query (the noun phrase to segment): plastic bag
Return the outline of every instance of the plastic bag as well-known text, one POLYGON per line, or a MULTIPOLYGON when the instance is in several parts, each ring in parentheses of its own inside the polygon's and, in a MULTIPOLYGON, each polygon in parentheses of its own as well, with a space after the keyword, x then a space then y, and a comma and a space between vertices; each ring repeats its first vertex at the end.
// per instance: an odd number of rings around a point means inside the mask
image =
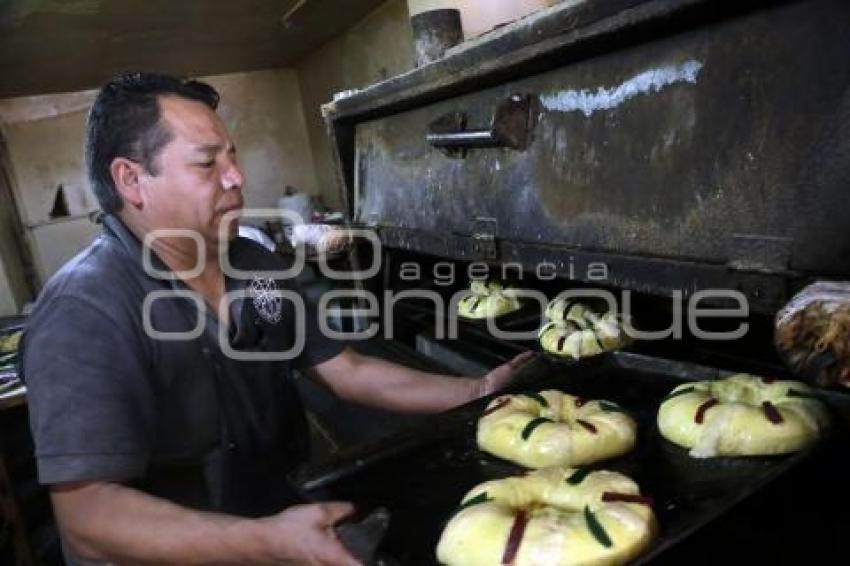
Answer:
POLYGON ((805 379, 822 387, 838 385, 850 388, 850 282, 817 282, 803 289, 777 314, 775 326, 775 345, 781 357, 792 370, 805 379))
POLYGON ((301 244, 306 245, 308 254, 328 254, 344 252, 349 248, 352 242, 352 236, 350 231, 340 226, 317 224, 303 224, 292 227, 290 242, 294 248, 301 244))

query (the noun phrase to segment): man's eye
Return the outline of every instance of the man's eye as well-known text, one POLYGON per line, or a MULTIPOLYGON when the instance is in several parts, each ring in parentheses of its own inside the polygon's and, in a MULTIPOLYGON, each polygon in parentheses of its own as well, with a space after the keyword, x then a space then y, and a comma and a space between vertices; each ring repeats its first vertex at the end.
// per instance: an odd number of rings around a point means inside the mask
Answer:
POLYGON ((198 165, 204 168, 210 168, 215 165, 215 161, 211 161, 207 162, 199 163, 198 165))

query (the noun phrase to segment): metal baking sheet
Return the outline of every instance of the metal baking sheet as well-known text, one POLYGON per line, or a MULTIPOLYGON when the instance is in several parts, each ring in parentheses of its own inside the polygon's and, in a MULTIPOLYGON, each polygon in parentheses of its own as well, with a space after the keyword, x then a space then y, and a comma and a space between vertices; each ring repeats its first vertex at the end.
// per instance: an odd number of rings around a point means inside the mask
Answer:
MULTIPOLYGON (((661 438, 654 420, 660 400, 676 385, 687 380, 715 379, 727 373, 717 369, 618 351, 570 366, 540 355, 519 379, 522 383, 511 391, 557 389, 588 398, 607 399, 623 405, 637 420, 639 427, 638 446, 629 455, 590 466, 594 469, 612 469, 626 474, 638 481, 643 493, 654 498, 654 509, 660 525, 660 534, 649 550, 632 564, 648 564, 660 555, 811 455, 819 446, 785 457, 724 458, 697 460, 689 457, 686 451, 661 438)), ((381 506, 389 508, 393 520, 380 551, 403 565, 436 565, 435 550, 440 534, 465 493, 480 482, 523 473, 523 468, 478 451, 475 441, 475 424, 487 400, 481 400, 434 418, 421 428, 395 437, 302 474, 298 481, 310 500, 348 500, 365 509, 381 506)), ((842 414, 850 414, 844 395, 828 399, 839 403, 842 414)), ((834 433, 846 429, 846 419, 835 419, 834 433)))

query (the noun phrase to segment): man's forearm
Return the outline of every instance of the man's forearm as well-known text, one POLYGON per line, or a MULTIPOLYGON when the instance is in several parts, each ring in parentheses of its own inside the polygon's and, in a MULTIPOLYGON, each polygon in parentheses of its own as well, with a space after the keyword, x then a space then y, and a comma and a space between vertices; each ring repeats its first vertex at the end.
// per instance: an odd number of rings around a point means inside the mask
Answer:
POLYGON ((418 413, 433 413, 443 411, 499 391, 509 384, 517 370, 534 357, 533 351, 523 352, 507 362, 493 369, 481 378, 455 377, 423 372, 367 356, 362 356, 348 348, 334 358, 312 368, 309 372, 313 378, 323 383, 344 399, 370 406, 399 412, 418 413))
POLYGON ((369 406, 405 413, 433 413, 443 411, 468 402, 480 396, 482 383, 479 379, 449 376, 424 372, 375 358, 360 355, 350 351, 346 355, 347 367, 337 368, 332 377, 324 380, 336 394, 345 399, 369 406))
POLYGON ((266 554, 266 543, 261 522, 222 515, 196 512, 118 484, 98 483, 72 489, 52 489, 51 495, 63 535, 73 551, 83 559, 121 564, 259 564, 272 562, 266 554))

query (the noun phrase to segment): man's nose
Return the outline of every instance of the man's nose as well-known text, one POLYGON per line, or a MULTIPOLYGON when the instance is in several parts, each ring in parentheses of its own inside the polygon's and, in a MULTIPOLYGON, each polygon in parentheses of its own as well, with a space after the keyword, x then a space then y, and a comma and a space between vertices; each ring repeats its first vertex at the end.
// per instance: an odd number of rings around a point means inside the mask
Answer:
POLYGON ((222 172, 222 185, 225 190, 241 189, 244 181, 244 178, 242 173, 235 161, 230 161, 229 166, 222 172))

